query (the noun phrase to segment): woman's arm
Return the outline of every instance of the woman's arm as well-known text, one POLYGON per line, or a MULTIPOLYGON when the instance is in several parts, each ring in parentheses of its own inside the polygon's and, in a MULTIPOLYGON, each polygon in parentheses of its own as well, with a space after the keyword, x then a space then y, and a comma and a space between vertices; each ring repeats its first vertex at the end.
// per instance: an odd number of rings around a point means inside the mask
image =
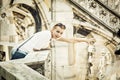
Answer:
POLYGON ((51 50, 51 48, 47 47, 49 48, 43 48, 39 49, 33 48, 33 51, 42 51, 47 50, 51 50))
POLYGON ((62 38, 62 37, 57 40, 60 41, 71 43, 81 42, 85 42, 90 43, 91 42, 95 42, 95 39, 93 38, 89 39, 83 38, 69 38, 71 39, 67 38, 62 38))

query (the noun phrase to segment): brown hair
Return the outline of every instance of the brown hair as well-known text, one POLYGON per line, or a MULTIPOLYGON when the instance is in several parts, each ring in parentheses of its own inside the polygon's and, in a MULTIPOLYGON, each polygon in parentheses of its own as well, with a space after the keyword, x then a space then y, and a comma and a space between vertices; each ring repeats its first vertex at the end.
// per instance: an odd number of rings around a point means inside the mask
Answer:
POLYGON ((56 26, 60 27, 62 29, 66 29, 66 26, 65 25, 61 23, 56 23, 58 24, 55 24, 53 28, 56 28, 56 26))

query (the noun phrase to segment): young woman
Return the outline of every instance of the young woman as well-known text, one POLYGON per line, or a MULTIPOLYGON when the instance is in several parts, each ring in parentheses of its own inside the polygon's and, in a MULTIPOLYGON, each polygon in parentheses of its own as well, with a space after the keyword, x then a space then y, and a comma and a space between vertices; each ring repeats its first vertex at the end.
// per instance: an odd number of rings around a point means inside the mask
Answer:
POLYGON ((48 30, 35 33, 31 38, 26 41, 22 43, 23 44, 17 47, 18 48, 13 49, 11 55, 12 53, 12 59, 16 59, 23 58, 30 52, 32 51, 36 51, 40 50, 44 48, 47 48, 48 47, 50 42, 51 42, 51 39, 55 39, 61 41, 68 42, 72 43, 70 42, 86 42, 88 43, 95 40, 93 39, 88 39, 90 40, 78 38, 70 38, 72 39, 63 38, 61 37, 63 33, 66 28, 65 25, 61 24, 63 23, 59 23, 53 26, 53 27, 50 31, 48 30))

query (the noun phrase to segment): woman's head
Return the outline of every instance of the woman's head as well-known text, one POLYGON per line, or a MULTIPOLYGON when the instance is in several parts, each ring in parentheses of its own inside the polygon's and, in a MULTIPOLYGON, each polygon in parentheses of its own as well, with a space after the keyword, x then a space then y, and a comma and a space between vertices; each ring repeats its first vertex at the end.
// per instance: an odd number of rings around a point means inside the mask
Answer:
POLYGON ((66 26, 61 23, 56 23, 58 24, 54 25, 51 31, 52 35, 51 33, 52 37, 52 38, 56 39, 61 37, 63 33, 66 28, 66 26))

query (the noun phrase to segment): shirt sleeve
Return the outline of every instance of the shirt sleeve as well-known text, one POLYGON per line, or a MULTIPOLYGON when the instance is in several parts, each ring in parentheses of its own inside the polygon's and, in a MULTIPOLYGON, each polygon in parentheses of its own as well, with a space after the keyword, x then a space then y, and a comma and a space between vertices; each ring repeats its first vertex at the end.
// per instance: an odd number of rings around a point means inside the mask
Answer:
POLYGON ((38 49, 45 48, 43 47, 48 47, 50 42, 51 36, 51 35, 50 31, 42 31, 44 32, 37 33, 35 36, 35 40, 34 47, 32 48, 38 49))

